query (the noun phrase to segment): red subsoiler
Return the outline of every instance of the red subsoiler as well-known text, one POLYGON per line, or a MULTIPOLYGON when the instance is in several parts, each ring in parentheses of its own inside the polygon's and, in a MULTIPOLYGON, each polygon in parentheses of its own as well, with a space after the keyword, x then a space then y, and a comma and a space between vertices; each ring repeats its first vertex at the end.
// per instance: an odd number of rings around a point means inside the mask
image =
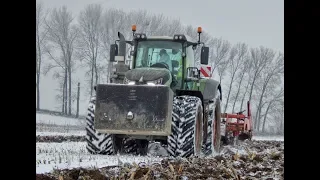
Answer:
POLYGON ((248 100, 247 105, 247 116, 242 113, 246 110, 236 113, 237 114, 221 113, 222 123, 225 124, 225 132, 221 132, 223 137, 222 136, 222 140, 226 143, 224 144, 229 144, 230 140, 233 143, 234 139, 243 140, 247 139, 251 140, 252 136, 252 123, 251 114, 250 103, 248 100))

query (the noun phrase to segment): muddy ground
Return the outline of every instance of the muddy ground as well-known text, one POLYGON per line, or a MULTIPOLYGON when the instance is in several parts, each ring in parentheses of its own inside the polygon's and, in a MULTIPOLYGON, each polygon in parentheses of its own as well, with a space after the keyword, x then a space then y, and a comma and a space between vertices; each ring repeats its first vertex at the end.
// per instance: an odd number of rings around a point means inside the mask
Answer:
POLYGON ((49 180, 53 179, 62 180, 95 180, 118 179, 201 179, 242 179, 264 179, 268 180, 275 179, 284 179, 284 141, 247 141, 242 143, 238 146, 229 146, 223 147, 221 155, 215 157, 197 158, 191 158, 183 159, 179 158, 175 159, 166 158, 159 162, 155 162, 151 164, 147 164, 143 162, 136 164, 121 164, 117 166, 105 167, 97 169, 90 168, 86 169, 82 168, 66 169, 54 170, 53 172, 44 174, 36 174, 36 180, 49 180))
POLYGON ((36 136, 36 142, 59 142, 57 143, 62 142, 84 142, 85 140, 85 136, 72 136, 74 135, 66 136, 38 136, 40 135, 36 136))

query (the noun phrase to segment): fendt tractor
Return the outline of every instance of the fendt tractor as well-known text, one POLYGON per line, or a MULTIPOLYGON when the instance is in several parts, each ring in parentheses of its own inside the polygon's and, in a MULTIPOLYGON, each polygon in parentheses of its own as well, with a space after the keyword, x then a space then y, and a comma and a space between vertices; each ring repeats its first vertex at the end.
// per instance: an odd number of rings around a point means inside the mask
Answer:
POLYGON ((127 41, 122 34, 118 32, 119 40, 110 46, 110 62, 114 64, 112 82, 105 84, 96 84, 95 89, 96 96, 92 97, 89 104, 86 129, 87 133, 87 150, 93 154, 102 154, 133 153, 144 155, 148 154, 148 147, 154 143, 166 151, 169 156, 182 157, 209 155, 219 151, 221 138, 220 131, 221 115, 220 104, 222 95, 220 83, 210 78, 200 76, 200 69, 196 67, 194 50, 201 47, 200 60, 201 65, 208 65, 209 49, 201 40, 202 28, 198 27, 198 41, 193 43, 187 35, 177 34, 170 36, 148 36, 144 33, 136 33, 136 26, 132 25, 133 40, 127 41), (130 64, 126 63, 126 57, 127 45, 132 47, 129 52, 131 57, 130 64))

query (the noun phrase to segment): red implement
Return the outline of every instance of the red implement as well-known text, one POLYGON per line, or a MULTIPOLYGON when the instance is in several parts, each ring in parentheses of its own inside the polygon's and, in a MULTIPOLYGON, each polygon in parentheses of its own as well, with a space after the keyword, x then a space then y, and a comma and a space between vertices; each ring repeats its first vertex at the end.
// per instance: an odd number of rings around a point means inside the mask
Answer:
POLYGON ((222 120, 225 125, 225 132, 222 132, 222 134, 226 134, 225 135, 224 139, 227 141, 232 140, 236 138, 240 140, 250 139, 251 141, 252 135, 252 121, 251 114, 250 103, 248 100, 247 105, 247 115, 243 114, 244 111, 235 114, 223 113, 221 115, 222 120))

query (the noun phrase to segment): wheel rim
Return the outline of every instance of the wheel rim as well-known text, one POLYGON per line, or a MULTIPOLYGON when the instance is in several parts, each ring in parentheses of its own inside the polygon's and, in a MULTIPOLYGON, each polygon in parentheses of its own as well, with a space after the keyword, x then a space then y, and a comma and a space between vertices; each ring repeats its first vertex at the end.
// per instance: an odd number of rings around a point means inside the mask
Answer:
POLYGON ((215 110, 215 116, 213 129, 214 133, 213 132, 214 137, 213 138, 213 143, 215 149, 217 145, 217 134, 218 130, 217 125, 217 115, 215 110))
POLYGON ((215 110, 214 113, 214 115, 213 128, 212 128, 214 132, 212 133, 213 137, 213 142, 212 140, 213 151, 218 152, 220 151, 220 136, 219 138, 220 134, 219 133, 220 123, 217 122, 222 120, 220 118, 220 114, 217 113, 220 113, 220 105, 218 100, 218 104, 217 102, 215 110))
POLYGON ((217 110, 217 106, 214 111, 214 117, 213 130, 214 134, 213 132, 213 148, 216 149, 217 145, 217 140, 218 128, 217 123, 218 125, 217 121, 218 119, 217 110))

